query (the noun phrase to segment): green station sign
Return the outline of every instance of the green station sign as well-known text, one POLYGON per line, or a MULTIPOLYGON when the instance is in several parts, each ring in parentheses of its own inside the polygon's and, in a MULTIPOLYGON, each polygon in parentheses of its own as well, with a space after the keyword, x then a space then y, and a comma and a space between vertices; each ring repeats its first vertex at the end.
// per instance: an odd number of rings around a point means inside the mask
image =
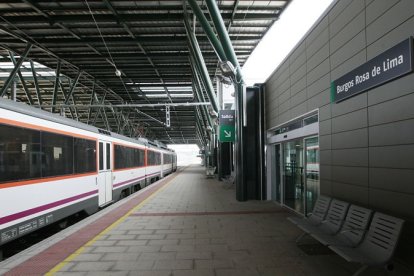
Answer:
POLYGON ((219 113, 219 141, 222 142, 234 142, 235 140, 235 110, 220 110, 219 113))

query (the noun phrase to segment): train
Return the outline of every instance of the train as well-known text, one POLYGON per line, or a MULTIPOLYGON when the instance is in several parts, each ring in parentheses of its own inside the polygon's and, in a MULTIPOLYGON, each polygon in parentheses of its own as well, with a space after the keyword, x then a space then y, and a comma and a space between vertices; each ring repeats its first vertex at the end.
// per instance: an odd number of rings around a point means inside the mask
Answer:
POLYGON ((29 233, 83 211, 90 214, 126 196, 143 188, 177 170, 177 156, 175 152, 159 142, 142 138, 134 139, 101 129, 17 102, 0 97, 0 246, 29 233))

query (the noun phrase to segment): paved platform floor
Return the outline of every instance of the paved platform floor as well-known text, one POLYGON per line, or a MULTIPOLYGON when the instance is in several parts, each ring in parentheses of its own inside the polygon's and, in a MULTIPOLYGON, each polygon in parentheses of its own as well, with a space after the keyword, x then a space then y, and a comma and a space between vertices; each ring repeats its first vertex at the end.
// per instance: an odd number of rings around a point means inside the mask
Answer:
MULTIPOLYGON (((153 184, 148 191, 135 194, 106 215, 100 215, 102 221, 106 216, 114 217, 114 211, 119 216, 100 228, 93 224, 85 225, 86 229, 93 228, 86 234, 81 234, 83 230, 76 231, 62 240, 60 248, 73 246, 70 252, 58 257, 42 270, 54 275, 151 275, 181 276, 190 275, 210 276, 275 275, 351 275, 359 267, 345 261, 336 255, 320 246, 312 240, 307 240, 311 253, 296 246, 295 239, 301 232, 285 218, 294 214, 272 202, 249 201, 236 202, 234 187, 224 182, 206 178, 203 166, 193 165, 165 179, 163 183, 153 184), (77 238, 70 239, 79 235, 85 237, 82 244, 77 245, 77 238), (101 231, 110 224, 112 225, 102 233, 101 231), (123 213, 117 209, 124 209, 123 213)), ((40 270, 36 270, 38 262, 59 254, 59 248, 52 252, 46 249, 33 258, 19 264, 8 272, 4 270, 5 275, 17 275, 26 271, 24 275, 37 274, 40 270), (25 270, 25 265, 31 265, 31 270, 25 270)), ((370 269, 362 275, 406 275, 400 268, 391 273, 381 269, 370 269)))

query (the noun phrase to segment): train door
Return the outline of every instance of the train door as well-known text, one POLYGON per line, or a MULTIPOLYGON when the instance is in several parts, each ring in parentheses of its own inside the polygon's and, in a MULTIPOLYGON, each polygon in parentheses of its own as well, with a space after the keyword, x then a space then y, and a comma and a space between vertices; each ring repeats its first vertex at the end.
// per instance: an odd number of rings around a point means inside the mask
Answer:
POLYGON ((111 154, 112 156, 111 147, 111 142, 103 141, 99 141, 99 167, 98 182, 99 206, 101 207, 108 204, 112 201, 112 185, 113 187, 112 178, 112 166, 111 159, 112 161, 111 154))
POLYGON ((160 178, 163 178, 164 176, 164 154, 162 153, 160 153, 161 163, 161 167, 160 178))

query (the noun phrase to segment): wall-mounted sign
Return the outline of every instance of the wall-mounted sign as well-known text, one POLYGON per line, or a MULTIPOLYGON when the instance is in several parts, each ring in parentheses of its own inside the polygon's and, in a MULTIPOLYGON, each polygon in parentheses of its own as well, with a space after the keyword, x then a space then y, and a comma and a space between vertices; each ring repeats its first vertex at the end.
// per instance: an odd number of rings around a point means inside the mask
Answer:
POLYGON ((350 97, 387 82, 411 72, 413 69, 413 44, 412 36, 393 47, 365 63, 343 76, 336 80, 332 81, 331 86, 331 102, 339 102, 350 97))
POLYGON ((222 142, 234 142, 235 140, 235 110, 220 110, 219 113, 219 129, 220 127, 219 134, 219 141, 222 142))

